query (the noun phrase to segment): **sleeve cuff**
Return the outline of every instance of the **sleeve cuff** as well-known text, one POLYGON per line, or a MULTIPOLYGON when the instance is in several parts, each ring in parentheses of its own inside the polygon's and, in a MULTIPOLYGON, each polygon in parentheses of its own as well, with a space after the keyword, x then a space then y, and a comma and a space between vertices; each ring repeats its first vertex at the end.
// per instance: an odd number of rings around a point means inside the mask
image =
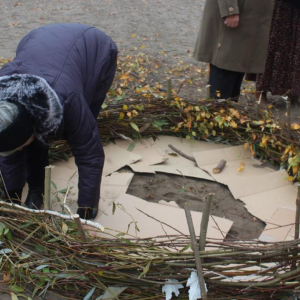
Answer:
POLYGON ((233 15, 236 15, 240 13, 239 9, 238 2, 237 0, 218 0, 219 7, 221 16, 222 18, 233 15))

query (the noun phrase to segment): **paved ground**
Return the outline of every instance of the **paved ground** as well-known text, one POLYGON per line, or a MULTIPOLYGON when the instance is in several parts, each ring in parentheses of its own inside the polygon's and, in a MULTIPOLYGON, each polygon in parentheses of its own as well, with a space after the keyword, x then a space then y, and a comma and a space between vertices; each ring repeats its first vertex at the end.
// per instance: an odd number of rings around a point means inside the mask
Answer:
POLYGON ((52 23, 73 22, 93 25, 103 30, 114 39, 122 52, 127 52, 136 47, 142 47, 143 51, 153 54, 162 51, 188 60, 189 52, 193 49, 200 21, 204 0, 115 0, 43 0, 18 1, 6 0, 0 0, 0 7, 1 14, 0 23, 0 57, 8 58, 13 56, 19 40, 31 30, 42 25, 52 23))

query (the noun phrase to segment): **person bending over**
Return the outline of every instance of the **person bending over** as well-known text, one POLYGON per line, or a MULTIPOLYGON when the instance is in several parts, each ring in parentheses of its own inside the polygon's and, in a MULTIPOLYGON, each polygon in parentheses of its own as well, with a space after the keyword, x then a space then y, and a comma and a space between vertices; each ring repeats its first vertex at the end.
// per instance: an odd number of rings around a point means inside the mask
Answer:
POLYGON ((29 190, 25 204, 28 208, 39 209, 43 203, 44 185, 44 169, 48 164, 48 139, 54 137, 67 140, 70 146, 78 168, 79 178, 78 213, 81 218, 94 219, 97 214, 100 195, 100 186, 104 160, 104 154, 96 119, 114 78, 117 65, 117 47, 111 38, 95 27, 78 24, 54 24, 41 27, 32 31, 21 40, 17 48, 15 59, 3 67, 0 71, 0 168, 4 181, 8 198, 12 199, 16 202, 20 201, 24 184, 28 182, 29 190))

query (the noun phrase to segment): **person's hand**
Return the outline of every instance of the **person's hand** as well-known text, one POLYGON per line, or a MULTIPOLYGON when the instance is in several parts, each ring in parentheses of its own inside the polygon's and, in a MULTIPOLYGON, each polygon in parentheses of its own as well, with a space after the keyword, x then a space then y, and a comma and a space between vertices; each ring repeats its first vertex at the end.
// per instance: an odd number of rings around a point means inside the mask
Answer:
POLYGON ((234 28, 238 27, 239 23, 239 20, 240 18, 238 14, 237 14, 235 15, 234 15, 226 17, 224 23, 227 27, 234 28))

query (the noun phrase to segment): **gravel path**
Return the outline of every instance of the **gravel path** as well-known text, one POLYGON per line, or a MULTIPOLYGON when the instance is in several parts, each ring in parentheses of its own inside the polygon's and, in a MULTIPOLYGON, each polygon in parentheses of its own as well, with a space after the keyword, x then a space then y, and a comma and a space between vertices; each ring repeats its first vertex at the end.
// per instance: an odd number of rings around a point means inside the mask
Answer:
POLYGON ((192 60, 189 56, 193 49, 200 22, 201 12, 203 8, 204 0, 106 0, 93 0, 89 1, 83 0, 37 0, 25 1, 0 0, 0 7, 1 14, 0 23, 1 32, 0 39, 0 57, 13 57, 19 40, 31 30, 45 24, 71 22, 89 24, 100 28, 114 39, 122 53, 127 53, 136 47, 147 53, 154 55, 159 52, 164 51, 185 60, 192 60))

